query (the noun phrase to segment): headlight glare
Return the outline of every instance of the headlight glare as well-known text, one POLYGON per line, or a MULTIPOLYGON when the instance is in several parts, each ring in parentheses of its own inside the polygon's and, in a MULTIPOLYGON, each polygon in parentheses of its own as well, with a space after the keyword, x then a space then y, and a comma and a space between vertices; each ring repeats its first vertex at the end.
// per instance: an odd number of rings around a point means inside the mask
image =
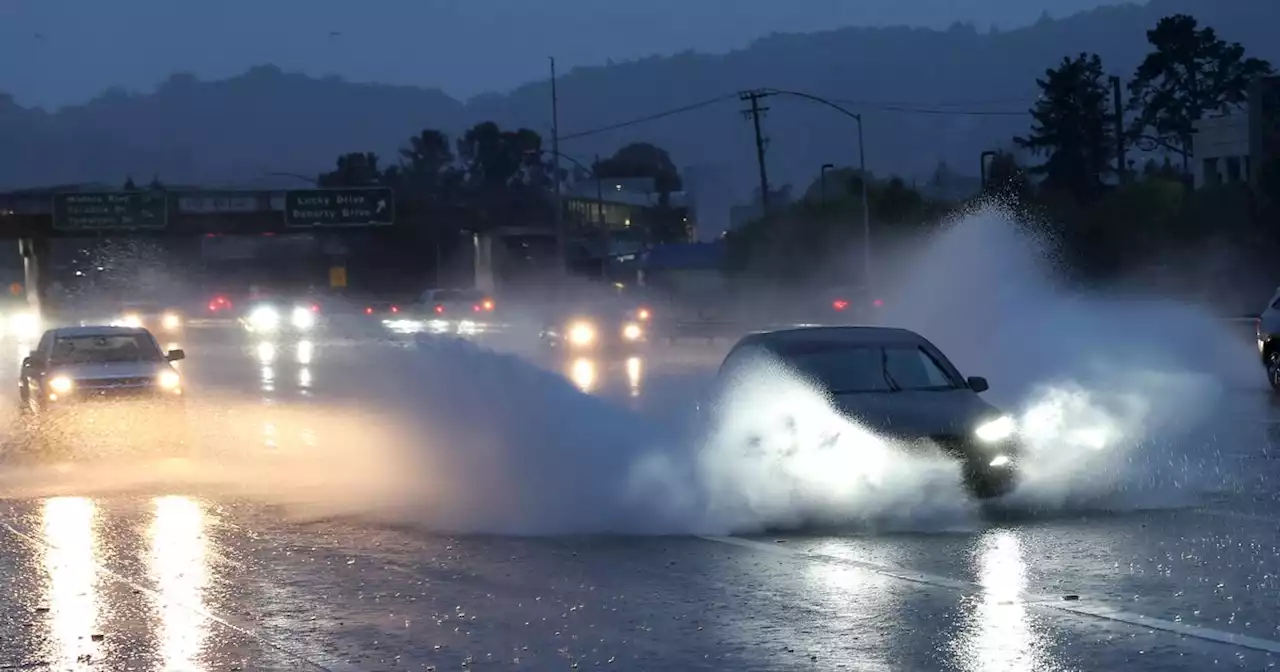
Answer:
POLYGON ((291 323, 296 328, 305 330, 314 326, 316 320, 313 312, 303 307, 299 306, 294 308, 291 315, 291 323))
POLYGON ((49 382, 49 388, 54 392, 58 394, 65 394, 71 391, 74 386, 73 380, 65 376, 58 376, 53 378, 49 382))
POLYGON ((261 330, 274 330, 279 326, 280 315, 275 309, 268 306, 263 306, 254 309, 249 317, 250 324, 253 328, 261 330))
POLYGON ((638 341, 643 335, 643 331, 639 325, 634 323, 627 323, 623 328, 622 334, 625 339, 629 341, 638 341))
POLYGON ((173 371, 165 371, 158 375, 157 382, 162 389, 169 390, 176 390, 180 387, 181 381, 180 375, 173 371))
POLYGON ((1011 437, 1016 432, 1016 426, 1014 420, 1008 416, 1003 416, 989 421, 981 425, 975 430, 975 434, 979 440, 990 443, 1002 441, 1011 437))
POLYGON ((585 322, 577 322, 570 325, 567 336, 570 342, 575 345, 582 346, 588 345, 595 341, 596 335, 595 327, 589 323, 585 322))
POLYGON ((165 313, 162 317, 162 327, 167 330, 173 330, 179 328, 181 325, 181 319, 176 313, 165 313))

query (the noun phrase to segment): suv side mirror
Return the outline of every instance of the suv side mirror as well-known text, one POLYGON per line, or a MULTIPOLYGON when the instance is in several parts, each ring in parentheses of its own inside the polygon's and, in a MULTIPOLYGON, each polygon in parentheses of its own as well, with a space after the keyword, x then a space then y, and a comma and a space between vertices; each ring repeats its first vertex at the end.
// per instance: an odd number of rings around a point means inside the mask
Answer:
POLYGON ((24 370, 29 370, 34 366, 34 361, 30 355, 24 357, 21 363, 21 368, 24 370))
POLYGON ((179 361, 185 359, 185 354, 184 350, 180 349, 174 349, 169 351, 166 355, 166 360, 170 362, 174 362, 179 361))
POLYGON ((972 376, 967 379, 968 386, 976 393, 981 393, 990 389, 990 385, 986 378, 982 377, 972 376))

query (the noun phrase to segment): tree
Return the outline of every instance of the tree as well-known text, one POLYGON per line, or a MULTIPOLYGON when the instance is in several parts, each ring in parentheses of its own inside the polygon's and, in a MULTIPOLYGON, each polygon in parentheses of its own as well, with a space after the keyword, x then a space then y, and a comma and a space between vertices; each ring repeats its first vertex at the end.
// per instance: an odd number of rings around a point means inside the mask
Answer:
POLYGON ((1127 131, 1135 140, 1143 140, 1180 155, 1186 173, 1192 149, 1195 122, 1211 112, 1229 113, 1247 101, 1248 84, 1254 77, 1271 73, 1271 65, 1265 61, 1245 56, 1244 48, 1238 43, 1228 43, 1218 37, 1211 27, 1199 28, 1196 18, 1180 14, 1161 19, 1155 28, 1147 32, 1147 39, 1154 49, 1139 66, 1129 84, 1130 96, 1128 107, 1137 114, 1127 131))
POLYGON ((468 207, 477 219, 476 226, 483 228, 509 217, 518 216, 525 217, 532 211, 547 215, 552 172, 547 164, 540 134, 526 128, 505 132, 494 122, 483 122, 471 128, 457 142, 457 150, 462 172, 461 186, 468 207))
POLYGON ((593 164, 594 174, 601 178, 653 178, 654 188, 664 205, 669 201, 670 194, 683 188, 682 180, 677 169, 667 151, 649 143, 640 142, 629 144, 621 148, 610 157, 593 164))
POLYGON ((1064 58, 1058 68, 1046 70, 1045 78, 1036 80, 1042 94, 1031 113, 1034 120, 1030 136, 1014 139, 1018 145, 1038 155, 1047 155, 1045 164, 1031 168, 1032 172, 1043 176, 1042 187, 1052 191, 1065 191, 1085 202, 1095 199, 1104 188, 1104 177, 1114 170, 1110 164, 1114 151, 1114 131, 1110 113, 1109 94, 1101 58, 1095 54, 1081 54, 1075 58, 1064 58))
POLYGON ((139 190, 131 176, 126 178, 126 180, 122 188, 125 191, 135 191, 139 190))
POLYGON ((455 165, 456 158, 451 148, 448 136, 437 130, 424 130, 417 135, 410 138, 408 145, 400 150, 400 165, 387 170, 387 180, 404 191, 411 201, 424 203, 434 202, 438 203, 450 200, 461 176, 455 165))
POLYGON ((316 183, 321 187, 329 188, 340 187, 356 187, 377 185, 383 183, 384 175, 379 166, 379 157, 373 152, 355 152, 342 155, 337 159, 335 170, 319 175, 316 183))

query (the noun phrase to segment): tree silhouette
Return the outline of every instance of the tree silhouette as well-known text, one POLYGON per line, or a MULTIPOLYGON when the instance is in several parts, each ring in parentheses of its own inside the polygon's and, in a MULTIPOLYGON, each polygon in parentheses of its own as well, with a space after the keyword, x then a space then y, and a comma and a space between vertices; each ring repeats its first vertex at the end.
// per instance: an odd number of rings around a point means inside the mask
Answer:
POLYGON ((1250 79, 1272 72, 1270 64, 1262 60, 1245 56, 1244 48, 1238 43, 1228 43, 1218 37, 1211 27, 1200 28, 1195 17, 1179 14, 1161 19, 1155 28, 1147 32, 1147 39, 1154 49, 1137 68, 1129 85, 1130 93, 1129 108, 1138 114, 1127 131, 1132 138, 1147 140, 1182 157, 1184 172, 1188 170, 1195 122, 1211 112, 1229 113, 1246 102, 1250 79))
POLYGON ((1105 176, 1113 171, 1111 164, 1114 132, 1108 101, 1110 97, 1100 56, 1082 53, 1075 58, 1064 58, 1058 68, 1047 70, 1044 78, 1036 81, 1042 93, 1031 113, 1034 120, 1030 136, 1015 138, 1016 144, 1046 158, 1045 164, 1031 168, 1032 172, 1043 176, 1042 186, 1048 190, 1069 192, 1082 202, 1095 199, 1103 189, 1105 176))
POLYGON ((650 143, 639 142, 629 144, 621 148, 610 157, 594 164, 593 169, 596 175, 602 178, 653 178, 654 188, 665 205, 672 192, 680 191, 683 187, 682 180, 677 169, 667 151, 650 143))
POLYGON ((376 153, 368 152, 356 152, 342 155, 336 160, 336 166, 334 170, 320 175, 317 179, 318 186, 326 188, 374 186, 384 182, 384 174, 379 168, 379 158, 376 153))

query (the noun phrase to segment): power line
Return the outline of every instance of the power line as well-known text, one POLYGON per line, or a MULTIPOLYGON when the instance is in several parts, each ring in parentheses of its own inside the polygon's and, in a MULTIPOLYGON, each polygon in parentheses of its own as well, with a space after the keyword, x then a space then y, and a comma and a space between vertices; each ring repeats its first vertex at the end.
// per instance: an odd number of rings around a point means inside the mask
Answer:
POLYGON ((704 108, 714 104, 738 98, 738 93, 733 93, 720 96, 695 103, 653 114, 606 126, 596 128, 585 131, 560 136, 561 141, 570 140, 620 129, 704 108))
MULTIPOLYGON (((948 108, 944 102, 934 107, 832 98, 833 102, 873 111, 942 116, 981 116, 1020 117, 1029 115, 1027 110, 986 110, 959 108, 948 108)), ((613 131, 708 107, 715 104, 739 98, 738 92, 719 96, 679 107, 613 124, 570 134, 560 135, 560 141, 572 140, 613 131)), ((971 105, 980 104, 979 100, 965 103, 971 105)))

